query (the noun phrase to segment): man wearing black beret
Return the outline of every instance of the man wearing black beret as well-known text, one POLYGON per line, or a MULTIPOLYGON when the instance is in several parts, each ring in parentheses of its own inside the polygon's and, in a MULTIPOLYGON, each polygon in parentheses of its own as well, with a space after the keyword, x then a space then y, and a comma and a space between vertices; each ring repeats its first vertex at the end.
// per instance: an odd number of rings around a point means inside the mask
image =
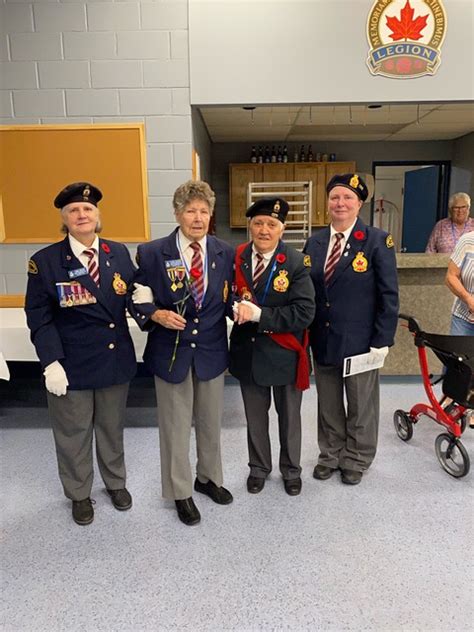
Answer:
POLYGON ((373 460, 376 453, 379 417, 379 369, 372 370, 343 378, 343 362, 345 358, 370 352, 369 360, 373 364, 382 362, 394 340, 398 313, 398 289, 396 263, 392 237, 380 229, 365 225, 357 215, 368 196, 367 185, 357 173, 335 175, 327 185, 328 205, 331 224, 308 239, 304 250, 312 259, 311 275, 316 295, 316 316, 310 328, 310 342, 315 362, 315 372, 318 395, 318 439, 320 454, 313 476, 321 480, 329 478, 337 469, 341 469, 342 483, 357 485, 373 460), (347 409, 344 402, 344 390, 347 401, 347 409))
POLYGON ((286 492, 293 496, 301 492, 301 421, 300 410, 303 390, 309 387, 308 327, 314 316, 314 293, 309 274, 309 259, 281 240, 289 207, 286 201, 280 198, 271 197, 258 200, 245 213, 250 219, 249 228, 252 241, 237 247, 235 263, 235 280, 237 300, 234 306, 234 326, 231 333, 229 370, 240 382, 247 422, 250 475, 247 480, 247 488, 250 493, 259 493, 272 469, 271 449, 268 428, 272 393, 278 416, 280 444, 279 464, 286 492))
POLYGON ((125 486, 123 427, 129 382, 136 370, 135 353, 126 318, 125 304, 127 288, 132 279, 134 267, 127 249, 124 245, 97 237, 101 228, 98 204, 102 197, 101 190, 87 182, 78 182, 66 186, 57 196, 54 203, 61 213, 62 231, 66 233, 66 238, 37 252, 28 263, 28 281, 25 309, 32 340, 44 372, 48 403, 57 454, 59 473, 66 497, 71 499, 73 520, 81 526, 93 522, 94 512, 90 496, 93 479, 92 443, 95 434, 98 465, 107 491, 116 510, 128 510, 133 501, 125 486))

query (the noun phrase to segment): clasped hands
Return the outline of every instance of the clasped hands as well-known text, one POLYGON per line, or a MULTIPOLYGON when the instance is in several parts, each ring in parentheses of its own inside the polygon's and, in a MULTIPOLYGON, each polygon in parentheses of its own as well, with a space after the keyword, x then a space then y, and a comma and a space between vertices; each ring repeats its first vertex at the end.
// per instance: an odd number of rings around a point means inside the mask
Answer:
POLYGON ((234 322, 240 325, 249 322, 259 322, 261 314, 261 308, 251 302, 246 300, 243 300, 239 302, 235 301, 232 306, 234 317, 234 322))

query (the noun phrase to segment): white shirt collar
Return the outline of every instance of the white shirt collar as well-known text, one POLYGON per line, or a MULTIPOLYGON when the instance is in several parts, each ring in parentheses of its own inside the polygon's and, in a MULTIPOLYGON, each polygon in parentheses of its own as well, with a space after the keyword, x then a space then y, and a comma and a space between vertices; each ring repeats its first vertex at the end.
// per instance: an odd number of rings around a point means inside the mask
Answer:
POLYGON ((252 254, 254 257, 258 254, 260 254, 266 262, 270 261, 274 254, 276 250, 276 248, 270 252, 266 253, 258 253, 257 249, 256 249, 254 244, 252 242, 252 254))
POLYGON ((201 240, 191 240, 186 237, 179 227, 178 232, 179 245, 183 254, 185 250, 187 250, 191 243, 193 243, 196 241, 200 244, 203 257, 206 253, 207 239, 207 235, 200 239, 201 240))
POLYGON ((68 237, 71 249, 73 253, 77 258, 87 249, 93 248, 98 254, 99 244, 99 238, 97 234, 91 246, 87 247, 75 238, 69 233, 68 237))
POLYGON ((330 226, 330 240, 333 240, 334 236, 338 233, 342 233, 344 236, 344 241, 347 241, 357 221, 357 219, 356 219, 351 226, 344 231, 341 231, 335 230, 332 224, 330 226))

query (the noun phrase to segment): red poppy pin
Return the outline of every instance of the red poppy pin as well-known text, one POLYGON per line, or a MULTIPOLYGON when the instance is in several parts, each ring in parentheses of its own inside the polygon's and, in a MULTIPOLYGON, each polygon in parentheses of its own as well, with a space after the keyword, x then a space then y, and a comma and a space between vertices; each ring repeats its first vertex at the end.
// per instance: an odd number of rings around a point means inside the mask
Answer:
POLYGON ((196 280, 200 278, 202 273, 201 270, 198 269, 194 267, 193 266, 190 270, 190 275, 196 280))
POLYGON ((102 250, 106 253, 109 254, 110 252, 110 248, 107 243, 102 243, 101 246, 102 250))
POLYGON ((279 264, 283 264, 286 260, 286 258, 285 254, 281 253, 278 253, 276 256, 276 260, 279 264))
POLYGON ((365 239, 365 233, 362 231, 359 230, 354 232, 354 238, 358 240, 362 240, 365 239))

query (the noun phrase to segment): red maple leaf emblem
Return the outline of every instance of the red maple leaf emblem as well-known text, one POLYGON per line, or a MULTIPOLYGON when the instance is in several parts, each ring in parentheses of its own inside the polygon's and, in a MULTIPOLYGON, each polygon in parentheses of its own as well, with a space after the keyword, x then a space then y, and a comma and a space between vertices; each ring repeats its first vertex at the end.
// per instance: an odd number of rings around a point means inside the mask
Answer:
POLYGON ((407 1, 404 7, 400 12, 400 19, 394 16, 391 17, 387 16, 386 19, 388 28, 393 32, 389 37, 394 41, 404 40, 407 41, 408 39, 416 41, 422 37, 421 31, 426 27, 427 23, 428 14, 423 16, 418 16, 413 20, 414 10, 411 6, 408 0, 407 1))

